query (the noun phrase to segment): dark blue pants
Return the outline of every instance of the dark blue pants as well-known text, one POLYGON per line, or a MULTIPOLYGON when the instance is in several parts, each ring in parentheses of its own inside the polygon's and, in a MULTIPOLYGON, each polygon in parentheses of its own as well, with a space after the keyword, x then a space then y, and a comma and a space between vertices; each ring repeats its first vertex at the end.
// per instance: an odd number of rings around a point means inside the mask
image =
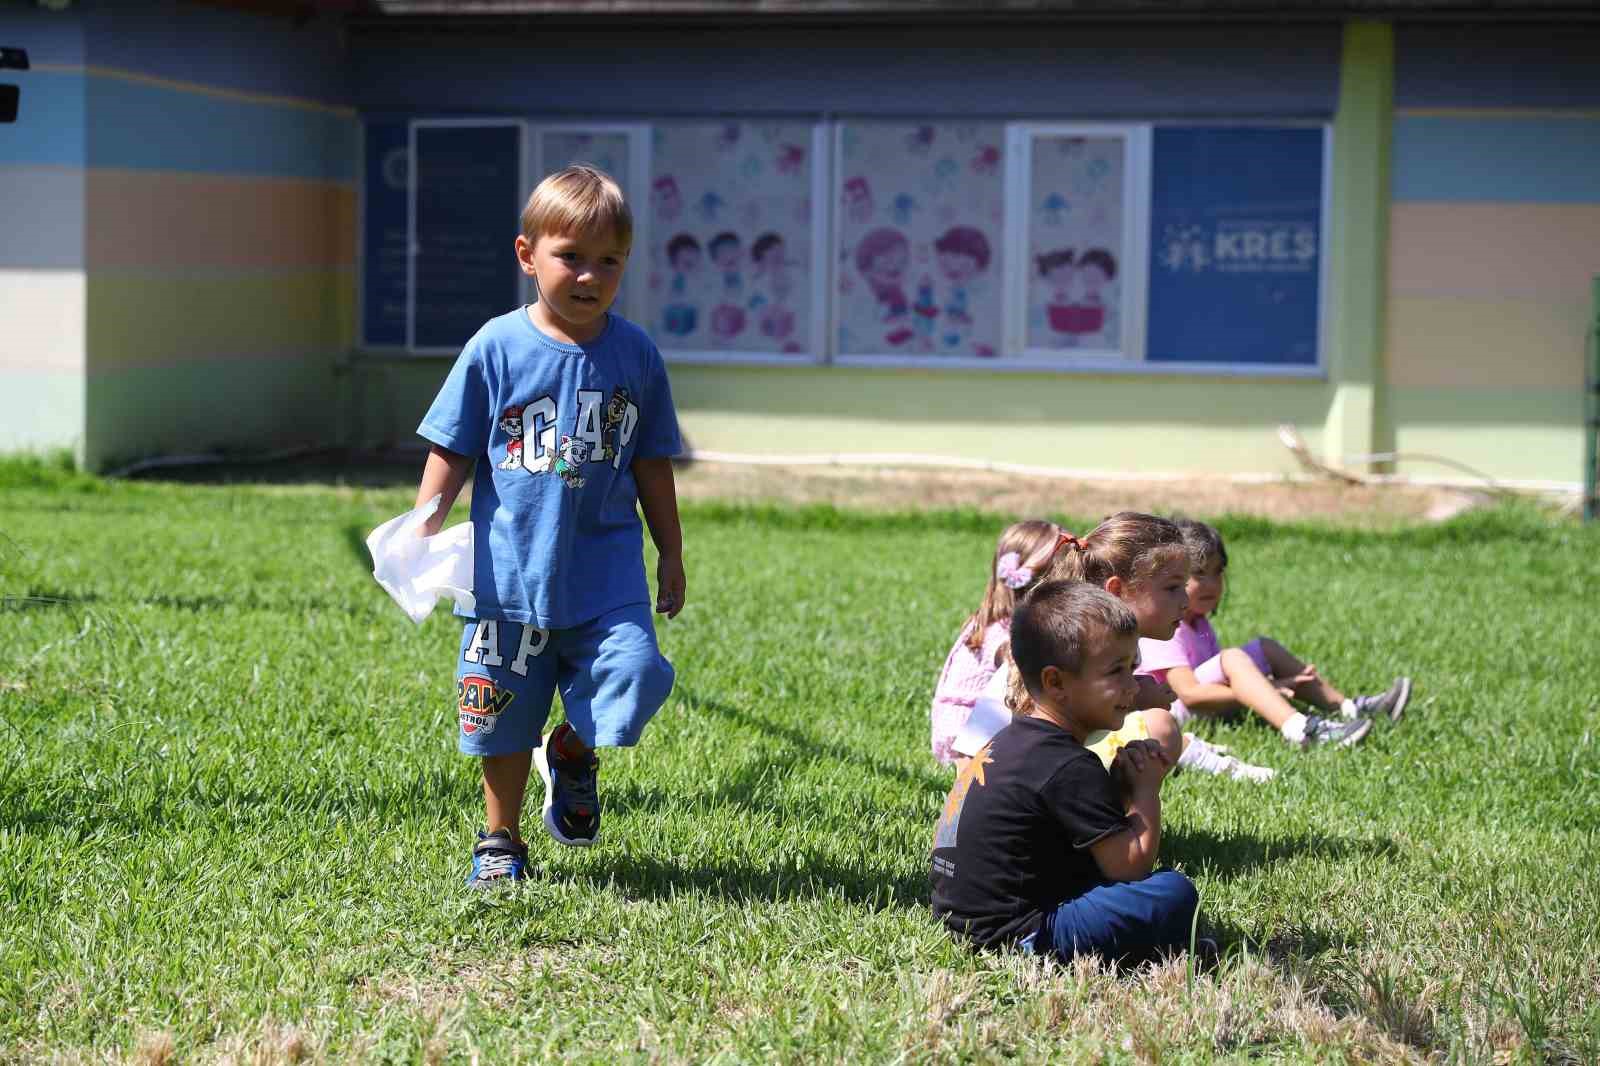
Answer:
POLYGON ((1048 949, 1064 961, 1080 954, 1093 953, 1107 960, 1134 963, 1188 948, 1192 921, 1198 905, 1198 891, 1186 875, 1164 868, 1139 881, 1106 883, 1060 905, 1052 914, 1046 914, 1044 925, 1024 948, 1041 954, 1048 949))

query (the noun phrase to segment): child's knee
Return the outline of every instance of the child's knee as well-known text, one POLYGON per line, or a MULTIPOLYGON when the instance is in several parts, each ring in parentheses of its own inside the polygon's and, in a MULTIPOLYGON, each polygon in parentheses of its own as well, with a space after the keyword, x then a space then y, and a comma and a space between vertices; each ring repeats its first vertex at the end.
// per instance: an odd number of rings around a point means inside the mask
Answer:
POLYGON ((1225 672, 1230 680, 1239 675, 1261 674, 1261 670, 1250 655, 1243 648, 1232 647, 1222 650, 1221 662, 1225 672))
POLYGON ((1173 869, 1162 869, 1150 875, 1150 880, 1160 891, 1167 917, 1174 927, 1181 925, 1185 935, 1199 904, 1199 890, 1188 877, 1173 869))
POLYGON ((1159 743, 1174 766, 1182 753, 1183 745, 1182 731, 1176 720, 1169 711, 1161 709, 1151 709, 1140 712, 1144 716, 1146 730, 1152 739, 1159 743))
POLYGON ((675 669, 664 656, 656 655, 653 661, 642 662, 637 680, 640 692, 640 703, 655 709, 664 704, 675 684, 675 669))

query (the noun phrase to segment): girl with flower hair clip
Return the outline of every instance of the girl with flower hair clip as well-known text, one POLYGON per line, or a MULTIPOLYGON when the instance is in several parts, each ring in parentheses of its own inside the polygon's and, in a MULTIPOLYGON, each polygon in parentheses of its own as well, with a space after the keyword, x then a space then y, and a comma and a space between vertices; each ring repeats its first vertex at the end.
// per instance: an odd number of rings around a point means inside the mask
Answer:
POLYGON ((1012 612, 1025 591, 1039 581, 1066 534, 1057 524, 1043 520, 1028 520, 1008 526, 999 536, 982 601, 963 626, 938 679, 931 710, 931 743, 933 755, 942 763, 955 764, 963 759, 951 746, 991 678, 1006 660, 1012 612))
MULTIPOLYGON (((999 703, 1008 694, 1004 676, 1011 676, 1009 649, 1011 614, 1030 587, 1048 580, 1079 579, 1073 553, 1084 550, 1083 543, 1069 531, 1050 521, 1030 520, 1010 525, 998 539, 983 601, 962 628, 937 683, 931 713, 933 755, 943 763, 960 765, 966 757, 953 746, 981 696, 999 703)), ((1106 742, 1103 758, 1108 761, 1126 739, 1155 739, 1175 763, 1183 752, 1185 740, 1166 708, 1172 696, 1169 688, 1151 679, 1142 679, 1134 709, 1143 713, 1128 715, 1128 725, 1106 742)))

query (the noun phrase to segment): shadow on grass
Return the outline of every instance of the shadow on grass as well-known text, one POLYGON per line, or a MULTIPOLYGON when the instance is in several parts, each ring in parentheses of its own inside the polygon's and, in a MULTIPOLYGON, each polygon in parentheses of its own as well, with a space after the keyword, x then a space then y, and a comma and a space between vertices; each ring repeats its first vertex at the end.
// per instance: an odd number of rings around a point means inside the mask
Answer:
POLYGON ((1163 833, 1162 854, 1165 860, 1182 864, 1190 874, 1222 881, 1232 880, 1260 867, 1301 856, 1335 859, 1356 857, 1381 858, 1394 855, 1397 849, 1390 841, 1328 837, 1315 834, 1299 834, 1267 840, 1254 837, 1236 835, 1221 837, 1205 830, 1172 827, 1163 833))
POLYGON ((669 900, 689 893, 732 902, 770 901, 839 901, 879 910, 929 906, 930 886, 928 874, 892 875, 862 866, 845 865, 797 853, 789 863, 784 855, 765 865, 733 861, 694 861, 692 865, 681 865, 666 859, 634 853, 603 853, 580 871, 541 873, 543 878, 579 880, 610 887, 632 899, 669 900))
POLYGON ((73 593, 56 590, 34 589, 23 595, 0 595, 0 611, 67 610, 99 603, 101 598, 95 593, 73 593))
POLYGON ((943 795, 949 791, 953 779, 929 770, 920 771, 876 757, 862 748, 823 740, 814 734, 799 728, 773 721, 717 699, 699 694, 680 684, 674 692, 688 709, 706 711, 786 744, 800 754, 832 761, 838 765, 881 778, 891 779, 920 791, 943 795))
POLYGON ((372 451, 331 448, 284 457, 275 461, 252 461, 245 459, 223 462, 205 461, 184 465, 159 466, 129 474, 132 480, 215 485, 241 484, 286 485, 320 484, 369 488, 415 487, 420 474, 425 453, 421 450, 372 451))

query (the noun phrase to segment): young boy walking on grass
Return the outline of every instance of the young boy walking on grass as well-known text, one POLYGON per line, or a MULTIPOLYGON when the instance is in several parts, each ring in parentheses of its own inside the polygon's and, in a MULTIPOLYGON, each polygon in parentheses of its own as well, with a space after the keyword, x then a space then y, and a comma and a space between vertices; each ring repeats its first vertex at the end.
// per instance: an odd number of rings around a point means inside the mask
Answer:
POLYGON ((932 856, 932 909, 948 928, 980 947, 1015 945, 1028 952, 1065 959, 1091 953, 1109 961, 1138 962, 1187 946, 1199 896, 1189 878, 1170 869, 1153 872, 1161 837, 1160 785, 1170 759, 1156 741, 1134 740, 1118 750, 1109 771, 1083 741, 1096 730, 1117 730, 1138 699, 1135 675, 1139 623, 1130 609, 1104 590, 1085 582, 1047 582, 1032 589, 1013 612, 1010 636, 1012 658, 1032 700, 1030 710, 999 731, 965 766, 950 794, 937 828, 932 856))
POLYGON ((573 165, 546 178, 530 195, 514 247, 523 272, 537 281, 538 301, 488 321, 467 343, 417 431, 432 444, 418 491, 418 504, 443 496, 421 535, 436 533, 474 466, 475 608, 465 622, 456 661, 459 749, 481 760, 487 824, 473 849, 468 884, 478 888, 524 877, 528 855, 519 824, 531 765, 536 763, 545 785, 543 823, 552 837, 564 845, 588 846, 597 840, 601 822, 596 746, 632 746, 672 688, 675 672, 658 648, 650 608, 637 503, 659 552, 657 611, 673 618, 684 605, 685 577, 671 457, 682 447, 662 356, 643 330, 611 312, 631 246, 633 219, 620 189, 610 177, 591 167, 573 165), (542 735, 557 688, 566 718, 547 738, 542 735))

